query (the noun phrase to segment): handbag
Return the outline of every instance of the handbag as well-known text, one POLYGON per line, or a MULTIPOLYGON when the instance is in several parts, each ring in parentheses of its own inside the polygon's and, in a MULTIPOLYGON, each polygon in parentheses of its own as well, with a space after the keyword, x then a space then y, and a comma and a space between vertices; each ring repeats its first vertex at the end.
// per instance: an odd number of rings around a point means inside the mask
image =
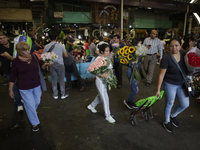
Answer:
MULTIPOLYGON (((33 54, 35 54, 40 62, 41 60, 42 62, 41 55, 43 55, 36 52, 33 52, 33 54)), ((42 49, 42 54, 44 50, 45 49, 42 49)))
POLYGON ((41 69, 39 63, 39 62, 36 55, 34 53, 33 55, 35 58, 37 62, 38 66, 38 72, 40 80, 41 87, 42 91, 46 91, 47 89, 45 80, 41 71, 41 69))
POLYGON ((171 57, 172 59, 179 69, 185 81, 185 83, 184 83, 186 88, 186 92, 187 96, 191 97, 195 97, 195 93, 192 85, 190 82, 190 79, 186 77, 186 76, 182 71, 182 70, 177 62, 173 56, 171 54, 171 57))

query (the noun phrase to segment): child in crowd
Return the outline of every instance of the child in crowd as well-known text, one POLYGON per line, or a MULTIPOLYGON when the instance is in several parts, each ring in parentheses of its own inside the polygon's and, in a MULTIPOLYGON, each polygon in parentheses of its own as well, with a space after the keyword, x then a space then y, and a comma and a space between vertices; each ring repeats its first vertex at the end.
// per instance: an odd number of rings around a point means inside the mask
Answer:
MULTIPOLYGON (((106 118, 105 119, 109 122, 114 123, 115 121, 115 119, 113 119, 110 112, 109 103, 109 99, 107 91, 107 87, 103 82, 103 78, 107 78, 109 77, 109 73, 104 73, 104 74, 97 76, 96 77, 96 86, 99 94, 97 95, 95 99, 91 104, 86 107, 94 113, 95 113, 98 111, 94 108, 101 102, 103 102, 105 114, 106 118)), ((101 55, 96 58, 97 59, 101 58, 99 57, 105 57, 103 58, 107 59, 110 53, 110 50, 109 45, 105 44, 101 44, 99 48, 101 55)), ((109 64, 108 69, 112 69, 112 65, 110 62, 110 66, 109 64)))
MULTIPOLYGON (((141 67, 140 60, 139 62, 137 57, 136 61, 135 61, 128 65, 127 74, 127 76, 130 83, 131 80, 131 92, 128 99, 126 100, 124 100, 124 104, 130 109, 137 108, 137 107, 133 101, 134 101, 134 97, 138 92, 139 91, 137 83, 138 81, 134 78, 135 79, 131 79, 131 77, 133 70, 132 68, 133 64, 137 63, 138 67, 141 67)), ((145 48, 146 50, 146 47, 142 45, 141 44, 141 40, 136 38, 134 40, 133 38, 132 45, 133 46, 135 46, 137 50, 138 49, 143 49, 145 48)))

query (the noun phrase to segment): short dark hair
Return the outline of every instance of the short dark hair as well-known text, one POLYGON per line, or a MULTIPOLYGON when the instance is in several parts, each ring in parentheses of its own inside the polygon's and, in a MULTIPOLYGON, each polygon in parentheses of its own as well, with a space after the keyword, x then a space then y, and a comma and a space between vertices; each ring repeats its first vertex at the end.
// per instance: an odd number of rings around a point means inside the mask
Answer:
POLYGON ((112 37, 117 37, 117 39, 120 39, 120 36, 117 34, 112 37))
POLYGON ((103 44, 99 46, 99 50, 101 54, 102 51, 104 53, 106 48, 110 46, 107 44, 103 44))
POLYGON ((49 35, 50 40, 56 40, 56 36, 57 37, 55 32, 50 32, 49 35))
POLYGON ((113 36, 111 35, 110 34, 108 38, 113 39, 113 36))
POLYGON ((103 41, 103 37, 101 36, 98 37, 99 41, 103 41))
POLYGON ((89 39, 92 41, 97 38, 94 37, 94 36, 89 39))
POLYGON ((138 38, 134 38, 132 41, 132 45, 134 46, 138 46, 137 45, 140 41, 140 39, 138 38))

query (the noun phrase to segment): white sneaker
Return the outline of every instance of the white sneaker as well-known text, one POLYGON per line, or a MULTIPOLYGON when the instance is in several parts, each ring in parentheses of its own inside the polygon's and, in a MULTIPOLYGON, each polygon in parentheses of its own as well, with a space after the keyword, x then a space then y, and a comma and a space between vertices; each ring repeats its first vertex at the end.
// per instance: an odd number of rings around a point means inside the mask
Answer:
POLYGON ((115 123, 116 122, 114 118, 112 116, 108 116, 105 118, 108 122, 113 123, 115 123))
POLYGON ((19 112, 23 111, 23 106, 18 106, 17 108, 17 112, 19 112))
POLYGON ((94 107, 93 108, 91 104, 86 107, 94 113, 98 112, 97 111, 94 107))
POLYGON ((58 99, 58 96, 53 96, 54 99, 58 99))
POLYGON ((61 96, 61 99, 64 99, 68 97, 69 95, 70 94, 65 94, 61 96))

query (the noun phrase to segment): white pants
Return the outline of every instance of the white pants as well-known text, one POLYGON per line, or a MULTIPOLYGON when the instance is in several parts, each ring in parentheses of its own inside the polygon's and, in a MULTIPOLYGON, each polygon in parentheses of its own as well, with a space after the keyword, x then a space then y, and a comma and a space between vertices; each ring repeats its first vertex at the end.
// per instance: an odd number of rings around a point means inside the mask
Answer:
POLYGON ((108 116, 110 116, 109 99, 107 91, 107 88, 105 84, 103 84, 102 80, 98 78, 96 78, 96 81, 95 81, 97 89, 99 94, 97 95, 95 99, 91 104, 94 108, 101 102, 103 102, 105 114, 106 118, 108 116))

